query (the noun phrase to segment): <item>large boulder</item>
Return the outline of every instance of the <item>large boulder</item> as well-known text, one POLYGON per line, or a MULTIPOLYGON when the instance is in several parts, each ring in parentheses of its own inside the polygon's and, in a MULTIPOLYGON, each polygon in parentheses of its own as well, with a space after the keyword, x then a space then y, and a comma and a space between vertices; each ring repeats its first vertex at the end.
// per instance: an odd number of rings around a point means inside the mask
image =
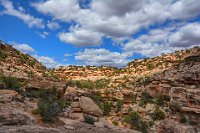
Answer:
POLYGON ((28 125, 34 123, 33 117, 32 119, 31 116, 25 112, 20 110, 18 110, 14 108, 10 107, 7 107, 3 106, 5 107, 0 107, 0 124, 3 125, 28 125))
POLYGON ((22 97, 18 94, 19 93, 13 90, 0 90, 0 103, 10 102, 13 98, 20 98, 22 97))
POLYGON ((101 109, 96 105, 92 99, 88 97, 84 97, 82 96, 79 101, 80 102, 80 106, 82 109, 84 113, 99 117, 103 116, 103 113, 101 109))
POLYGON ((161 133, 195 133, 197 132, 196 130, 198 129, 194 129, 192 126, 186 125, 181 124, 172 120, 167 119, 162 121, 161 121, 158 126, 157 129, 158 127, 158 131, 156 132, 161 133))

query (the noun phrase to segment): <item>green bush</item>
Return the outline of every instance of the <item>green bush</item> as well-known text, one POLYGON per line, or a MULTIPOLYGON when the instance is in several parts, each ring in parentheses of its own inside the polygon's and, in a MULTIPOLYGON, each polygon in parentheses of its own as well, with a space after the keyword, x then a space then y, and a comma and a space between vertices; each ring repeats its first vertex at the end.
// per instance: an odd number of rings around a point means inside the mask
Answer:
POLYGON ((27 64, 32 67, 36 64, 36 61, 34 60, 30 61, 27 63, 27 64))
POLYGON ((94 118, 88 115, 85 115, 84 118, 84 122, 91 125, 94 125, 95 120, 94 119, 94 118))
POLYGON ((120 110, 121 112, 122 105, 123 107, 124 101, 122 100, 117 100, 115 113, 116 112, 117 114, 120 110))
POLYGON ((147 103, 153 103, 153 99, 150 95, 150 94, 146 92, 142 92, 141 94, 141 98, 139 104, 140 107, 144 107, 147 103))
POLYGON ((112 125, 118 126, 120 124, 116 121, 111 122, 114 124, 112 125))
POLYGON ((91 95, 90 97, 100 108, 103 101, 101 94, 101 93, 102 92, 98 91, 97 92, 91 95))
POLYGON ((128 123, 129 125, 130 123, 131 129, 138 130, 144 133, 147 133, 147 130, 148 126, 146 122, 141 119, 140 115, 136 112, 129 112, 127 116, 126 114, 124 117, 124 122, 128 123))
POLYGON ((136 103, 137 97, 137 95, 132 95, 131 98, 131 102, 132 104, 136 103))
POLYGON ((171 105, 169 107, 172 112, 172 113, 176 114, 174 113, 181 112, 181 107, 177 102, 173 102, 169 104, 171 105))
POLYGON ((180 114, 180 121, 179 119, 180 123, 187 123, 187 120, 185 116, 181 113, 180 114))
POLYGON ((64 100, 59 99, 57 94, 58 94, 55 88, 47 90, 44 91, 41 91, 39 95, 40 99, 38 103, 38 109, 37 109, 41 116, 43 121, 49 122, 53 121, 58 114, 63 110, 63 108, 67 106, 67 105, 64 100))
POLYGON ((6 54, 1 51, 0 52, 0 60, 2 60, 6 58, 7 57, 6 54))
POLYGON ((4 81, 5 86, 7 89, 11 89, 14 90, 19 91, 20 87, 20 83, 18 79, 14 77, 9 76, 7 77, 4 76, 3 79, 3 83, 4 81))
POLYGON ((155 109, 153 114, 151 114, 151 118, 155 121, 165 119, 165 114, 162 110, 157 107, 155 108, 157 109, 155 109))
POLYGON ((28 55, 24 54, 20 54, 20 60, 23 64, 24 63, 29 59, 28 55))
POLYGON ((157 94, 154 99, 154 103, 159 106, 163 106, 165 102, 166 101, 170 101, 170 97, 168 96, 166 96, 161 94, 157 94))
POLYGON ((110 102, 106 101, 101 104, 101 108, 103 112, 103 113, 105 116, 109 115, 109 114, 111 111, 112 103, 110 102))
POLYGON ((95 85, 93 81, 87 80, 78 80, 74 81, 76 86, 81 89, 85 88, 90 89, 94 89, 95 85))
POLYGON ((148 63, 147 66, 148 69, 150 70, 154 69, 154 64, 152 63, 148 63))

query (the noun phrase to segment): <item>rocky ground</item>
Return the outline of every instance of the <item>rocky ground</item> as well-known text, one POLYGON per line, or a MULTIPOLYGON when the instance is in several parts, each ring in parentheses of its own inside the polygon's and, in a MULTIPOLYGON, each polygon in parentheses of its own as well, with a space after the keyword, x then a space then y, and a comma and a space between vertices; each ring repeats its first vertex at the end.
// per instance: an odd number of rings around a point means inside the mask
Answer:
POLYGON ((100 67, 77 67, 73 66, 67 67, 63 67, 53 70, 46 69, 37 61, 33 58, 18 51, 7 45, 0 43, 0 62, 0 133, 25 133, 34 132, 43 133, 48 132, 57 133, 110 133, 114 132, 119 133, 135 133, 139 132, 160 133, 196 133, 200 132, 200 74, 200 48, 196 47, 188 50, 184 50, 158 57, 141 60, 137 60, 129 63, 126 67, 122 68, 100 67))

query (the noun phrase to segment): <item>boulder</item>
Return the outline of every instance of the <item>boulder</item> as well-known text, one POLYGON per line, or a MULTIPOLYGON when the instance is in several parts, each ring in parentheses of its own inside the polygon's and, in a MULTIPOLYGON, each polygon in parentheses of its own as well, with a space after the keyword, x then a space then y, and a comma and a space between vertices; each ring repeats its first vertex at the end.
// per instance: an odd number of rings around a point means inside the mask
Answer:
POLYGON ((184 125, 169 119, 164 119, 166 120, 161 121, 157 127, 158 128, 157 132, 160 133, 194 133, 196 132, 194 128, 193 127, 188 125, 184 125))
POLYGON ((2 101, 2 103, 6 102, 10 102, 13 98, 21 98, 19 94, 17 94, 19 93, 13 90, 0 90, 0 104, 2 101))
POLYGON ((103 116, 103 113, 101 109, 96 105, 92 99, 88 97, 84 97, 82 96, 79 101, 80 102, 80 106, 82 109, 84 113, 99 117, 103 116))
POLYGON ((26 112, 14 109, 15 108, 7 107, 1 107, 0 110, 0 124, 5 125, 26 125, 34 123, 34 121, 26 112))

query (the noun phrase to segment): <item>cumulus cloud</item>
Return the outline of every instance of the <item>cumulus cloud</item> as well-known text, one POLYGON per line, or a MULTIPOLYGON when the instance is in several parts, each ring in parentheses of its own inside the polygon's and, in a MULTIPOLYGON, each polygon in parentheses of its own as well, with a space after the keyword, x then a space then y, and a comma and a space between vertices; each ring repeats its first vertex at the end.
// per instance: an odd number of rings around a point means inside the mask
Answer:
POLYGON ((14 48, 24 53, 33 54, 37 53, 35 49, 34 49, 30 46, 28 44, 22 43, 21 44, 11 41, 13 42, 9 42, 14 48))
POLYGON ((63 32, 59 34, 59 38, 62 42, 74 44, 76 46, 90 46, 99 45, 101 42, 101 34, 93 31, 91 30, 82 29, 78 27, 71 27, 70 31, 72 32, 69 33, 63 32))
POLYGON ((100 14, 107 16, 122 16, 128 13, 135 11, 141 10, 141 8, 140 8, 145 2, 145 0, 123 0, 123 3, 122 1, 110 0, 94 0, 91 4, 91 6, 92 10, 93 10, 100 14))
POLYGON ((44 31, 42 32, 36 32, 41 38, 45 39, 49 34, 48 32, 44 31))
POLYGON ((122 1, 110 0, 92 0, 88 7, 89 8, 81 8, 78 0, 60 0, 56 1, 52 0, 48 0, 46 1, 36 2, 32 4, 38 11, 44 13, 42 14, 51 15, 55 19, 65 22, 70 22, 72 21, 81 26, 78 30, 86 31, 91 33, 91 38, 89 39, 88 36, 79 35, 83 33, 76 33, 73 29, 68 32, 59 35, 60 40, 66 43, 71 43, 77 46, 82 46, 89 45, 87 46, 96 45, 99 43, 99 33, 101 38, 104 37, 108 37, 118 41, 118 40, 123 41, 123 40, 131 37, 131 35, 137 32, 142 28, 148 28, 150 25, 155 24, 163 23, 167 20, 184 20, 192 18, 196 16, 200 15, 200 2, 197 0, 180 0, 176 1, 172 0, 167 0, 163 1, 159 0, 126 0, 122 1), (81 38, 81 42, 77 41, 77 36, 81 38), (98 33, 93 35, 92 33, 98 33), (90 41, 88 44, 88 38, 90 41))
POLYGON ((11 1, 7 0, 0 0, 0 5, 1 5, 6 9, 2 11, 2 14, 6 14, 9 15, 14 16, 20 19, 30 27, 44 28, 43 20, 39 18, 34 17, 29 14, 26 14, 24 9, 22 9, 24 8, 20 6, 19 5, 18 10, 14 9, 14 7, 11 1))
POLYGON ((176 50, 187 48, 190 48, 194 46, 200 46, 200 23, 190 23, 177 27, 169 27, 162 29, 157 29, 151 30, 148 34, 140 36, 140 37, 134 40, 131 40, 127 43, 123 45, 122 49, 126 54, 131 55, 135 53, 138 53, 148 57, 151 57, 160 55, 162 53, 167 53, 172 52, 176 50))
POLYGON ((86 65, 94 65, 98 66, 102 65, 107 66, 115 66, 120 67, 125 66, 128 61, 126 59, 126 55, 116 52, 112 52, 108 50, 104 49, 85 49, 84 51, 78 52, 76 56, 75 55, 75 59, 86 65))
POLYGON ((58 23, 49 21, 47 24, 47 27, 52 30, 55 30, 60 28, 60 25, 58 23))
POLYGON ((192 23, 188 24, 178 29, 178 31, 174 33, 169 36, 169 45, 172 47, 186 47, 184 48, 190 47, 196 45, 200 45, 200 23, 192 23))
POLYGON ((56 60, 55 62, 55 59, 45 56, 42 56, 34 55, 35 58, 44 65, 49 68, 52 68, 60 66, 59 65, 57 62, 56 60))

